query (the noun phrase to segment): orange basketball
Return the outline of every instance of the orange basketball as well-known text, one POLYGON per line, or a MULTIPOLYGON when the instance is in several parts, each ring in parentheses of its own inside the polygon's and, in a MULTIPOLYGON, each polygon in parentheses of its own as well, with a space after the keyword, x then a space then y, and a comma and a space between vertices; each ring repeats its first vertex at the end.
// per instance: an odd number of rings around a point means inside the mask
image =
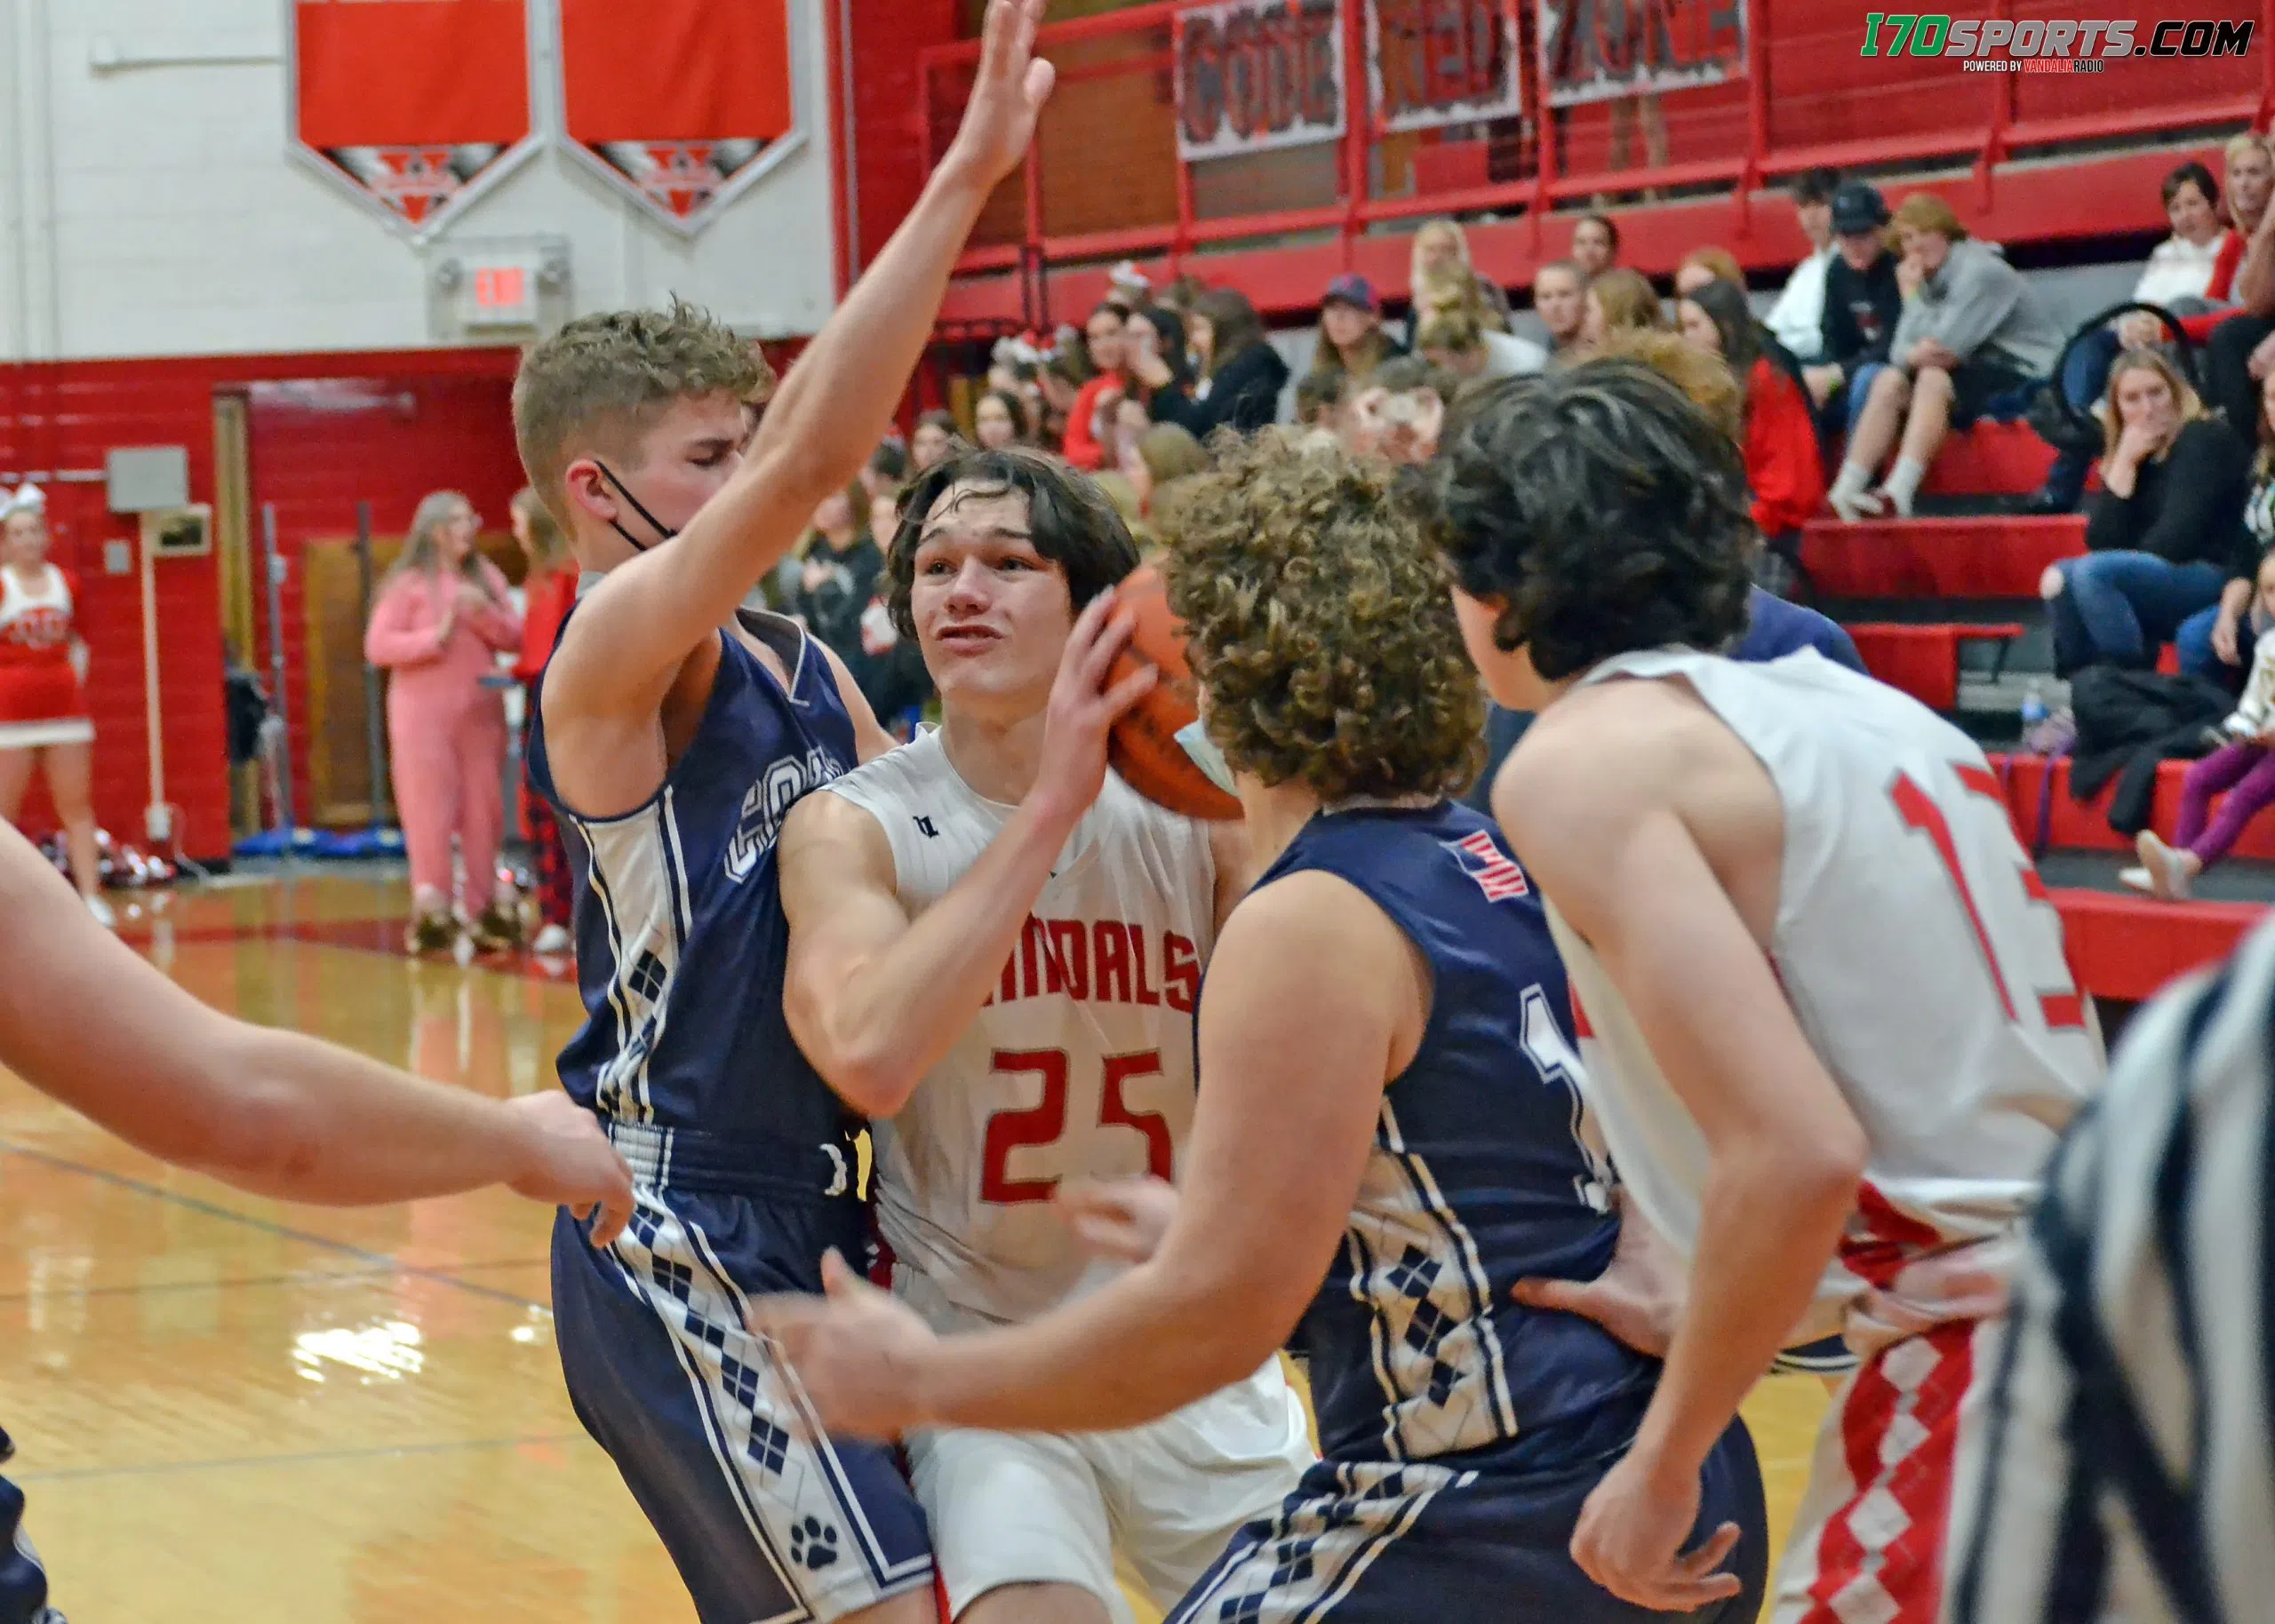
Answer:
POLYGON ((1212 783, 1176 740, 1176 733, 1197 719, 1193 681, 1185 657, 1185 628, 1170 610, 1161 574, 1151 567, 1140 567, 1117 585, 1115 614, 1135 623, 1131 642, 1118 659, 1112 679, 1117 681, 1148 663, 1159 669, 1160 680, 1114 727, 1109 742, 1110 764, 1127 784, 1149 800, 1174 812, 1203 819, 1229 820, 1241 816, 1240 803, 1212 783))

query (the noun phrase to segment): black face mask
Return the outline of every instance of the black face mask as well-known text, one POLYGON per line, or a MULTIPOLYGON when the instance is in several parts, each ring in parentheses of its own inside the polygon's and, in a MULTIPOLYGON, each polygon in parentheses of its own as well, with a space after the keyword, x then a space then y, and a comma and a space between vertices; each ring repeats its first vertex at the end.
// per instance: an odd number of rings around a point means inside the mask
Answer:
MULTIPOLYGON (((664 525, 653 516, 618 476, 603 464, 595 459, 595 466, 619 493, 662 540, 673 539, 679 533, 676 529, 664 525)), ((649 551, 653 544, 643 542, 614 518, 607 521, 615 531, 639 553, 649 551)))

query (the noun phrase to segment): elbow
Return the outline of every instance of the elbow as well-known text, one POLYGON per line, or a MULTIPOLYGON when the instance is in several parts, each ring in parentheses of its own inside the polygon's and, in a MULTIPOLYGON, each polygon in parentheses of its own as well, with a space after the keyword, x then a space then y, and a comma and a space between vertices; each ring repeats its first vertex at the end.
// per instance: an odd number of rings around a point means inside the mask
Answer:
POLYGON ((264 1035, 256 1031, 246 1040, 224 1044, 216 1048, 215 1086, 205 1092, 210 1103, 178 1119, 181 1140, 160 1154, 232 1184, 261 1193, 292 1197, 310 1187, 319 1169, 321 1136, 314 1106, 304 1091, 294 1087, 264 1060, 264 1035))
POLYGON ((1779 1153, 1780 1181, 1786 1186, 1797 1210, 1824 1213, 1833 1222, 1843 1222, 1853 1207, 1866 1173, 1869 1148, 1862 1126, 1850 1119, 1810 1134, 1805 1142, 1797 1141, 1779 1153))
POLYGON ((874 1036, 832 1037, 818 1047, 817 1069, 845 1106, 872 1119, 890 1119, 904 1109, 921 1079, 925 1068, 891 1045, 874 1036))

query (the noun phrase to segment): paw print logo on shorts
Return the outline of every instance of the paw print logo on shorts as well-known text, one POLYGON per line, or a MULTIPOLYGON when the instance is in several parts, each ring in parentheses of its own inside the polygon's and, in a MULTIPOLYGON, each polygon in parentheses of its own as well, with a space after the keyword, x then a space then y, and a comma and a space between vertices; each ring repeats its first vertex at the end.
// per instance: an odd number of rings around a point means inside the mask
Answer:
POLYGON ((817 1517, 809 1515, 792 1526, 791 1548, 793 1558, 811 1571, 818 1572, 834 1563, 839 1556, 837 1531, 817 1517))

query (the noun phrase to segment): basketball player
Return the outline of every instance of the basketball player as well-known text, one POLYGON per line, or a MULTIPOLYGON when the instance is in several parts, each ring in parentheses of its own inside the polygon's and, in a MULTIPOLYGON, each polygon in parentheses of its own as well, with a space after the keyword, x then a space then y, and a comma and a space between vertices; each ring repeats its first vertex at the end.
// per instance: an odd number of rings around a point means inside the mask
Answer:
MULTIPOLYGON (((0 822, 0 1065, 147 1153, 267 1198, 331 1206, 375 1205, 446 1195, 499 1182, 540 1201, 593 1214, 593 1244, 607 1245, 632 1212, 630 1174, 587 1116, 555 1092, 500 1102, 411 1077, 310 1037, 235 1020, 198 1001, 100 926, 54 870, 11 825, 0 822)), ((23 1501, 15 1485, 0 1477, 0 1624, 62 1624, 47 1604, 47 1579, 20 1525, 23 1501)), ((0 1432, 0 1462, 11 1452, 0 1432)))
MULTIPOLYGON (((1248 879, 1238 824, 1211 825, 1156 808, 1106 769, 1107 727, 1153 681, 1150 670, 1106 684, 1129 629, 1108 620, 1114 583, 1138 565, 1138 547, 1097 486, 1053 459, 1014 449, 951 455, 912 489, 885 567, 888 601, 902 635, 915 639, 942 699, 943 725, 803 800, 785 823, 779 860, 791 944, 786 1003, 792 1030, 819 1071, 876 1122, 878 1217, 899 1294, 940 1331, 1029 1319, 1112 1276, 1086 1257, 1051 1197, 1067 1180, 1172 1175, 1193 1111, 1193 1007, 1217 923, 1248 879)), ((1100 1436, 928 1429, 907 1445, 953 1617, 980 1624, 1130 1617, 1115 1580, 1116 1551, 1158 1605, 1172 1605, 1201 1576, 1241 1524, 1277 1507, 1313 1460, 1301 1405, 1271 1352, 1242 1380, 1148 1427, 1100 1436)))
POLYGON ((2227 964, 2172 989, 2136 1016, 2120 1047, 2106 1095, 2079 1118, 2048 1172, 2045 1193, 2032 1214, 2000 1354, 1977 1375, 1985 1419, 1968 1434, 1954 1496, 1947 1617, 1955 1624, 2120 1620, 2131 1624, 2239 1624, 2266 1617, 2275 1588, 2275 1384, 2270 1377, 2275 1303, 2268 1290, 2275 1164, 2268 1033, 2275 1024, 2275 930, 2262 927, 2227 964))
MULTIPOLYGON (((1230 451, 1181 510, 1171 601, 1191 625, 1191 658, 1263 878, 1230 916, 1209 966, 1198 1027, 1201 1087, 1175 1213, 1147 1261, 1027 1325, 947 1338, 833 1263, 830 1302, 782 1301, 762 1307, 832 1423, 873 1434, 941 1425, 1036 1430, 1138 1426, 1246 1374, 1302 1324, 1325 1457, 1279 1510, 1247 1526, 1172 1616, 1185 1620, 1381 1620, 1501 1624, 1516 1615, 1582 1624, 1648 1617, 1592 1584, 1567 1548, 1584 1500, 1636 1433, 1657 1368, 1587 1319, 1522 1309, 1509 1294, 1520 1277, 1595 1274, 1614 1254, 1607 1170, 1586 1142, 1564 981, 1537 896, 1484 818, 1445 799, 1473 773, 1483 711, 1433 558, 1392 493, 1390 470, 1267 436, 1230 451)), ((1709 1453, 1681 1564, 1655 1585, 1650 1606, 1732 1624, 1759 1609, 1768 1537, 1752 1443, 1734 1421, 1709 1453)))
POLYGON ((892 241, 802 356, 752 440, 746 404, 765 380, 745 345, 698 312, 625 313, 575 321, 527 355, 515 389, 515 429, 530 481, 568 531, 586 578, 539 691, 530 743, 531 779, 556 808, 577 867, 577 959, 589 1019, 560 1061, 571 1095, 598 1113, 635 1173, 639 1206, 624 1237, 598 1252, 564 1219, 553 1248, 557 1333, 570 1396, 664 1540, 706 1624, 858 1617, 894 1624, 931 1618, 933 1567, 921 1513, 889 1453, 809 1438, 795 1389, 743 1321, 746 1294, 814 1283, 824 1250, 859 1244, 866 1222, 855 1187, 851 1121, 789 1039, 779 1003, 786 937, 771 859, 781 819, 799 797, 889 744, 839 661, 786 619, 736 611, 829 494, 850 484, 876 445, 931 330, 949 273, 986 197, 1024 155, 1052 74, 1031 55, 1042 0, 990 0, 980 68, 961 132, 892 241))
POLYGON ((1836 1311, 1861 1365, 1832 1405, 1779 1588, 1779 1620, 1934 1620, 1953 1453, 1983 1325, 2000 1311, 1999 1264, 2057 1134, 2103 1075, 2097 1031, 2064 962, 2060 919, 2013 834, 1997 785, 1975 744, 1909 698, 1807 653, 1750 666, 1713 655, 1743 623, 1752 532, 1736 448, 1659 376, 1628 361, 1594 361, 1507 394, 1464 427, 1438 468, 1441 540, 1455 570, 1464 638, 1497 701, 1542 713, 1496 782, 1494 811, 1545 896, 1575 994, 1591 1091, 1611 1152, 1641 1214, 1690 1261, 1688 1287, 1660 1385, 1633 1448, 1592 1494, 1573 1544, 1579 1563, 1616 1595, 1646 1600, 1679 1566, 1696 1518, 1701 1466, 1771 1357, 1836 1311))

